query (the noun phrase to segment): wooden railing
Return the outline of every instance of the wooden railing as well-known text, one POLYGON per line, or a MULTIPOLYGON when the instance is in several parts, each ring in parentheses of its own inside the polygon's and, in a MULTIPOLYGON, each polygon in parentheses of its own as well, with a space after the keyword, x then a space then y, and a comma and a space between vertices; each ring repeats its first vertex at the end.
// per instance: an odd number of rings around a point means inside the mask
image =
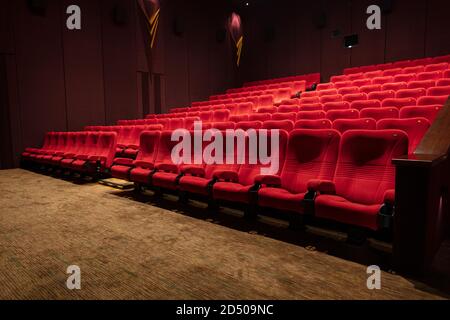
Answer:
POLYGON ((439 114, 414 154, 392 160, 396 167, 396 206, 394 228, 393 258, 396 271, 415 276, 424 276, 429 270, 434 257, 442 242, 450 233, 450 215, 449 196, 450 174, 450 98, 439 114))

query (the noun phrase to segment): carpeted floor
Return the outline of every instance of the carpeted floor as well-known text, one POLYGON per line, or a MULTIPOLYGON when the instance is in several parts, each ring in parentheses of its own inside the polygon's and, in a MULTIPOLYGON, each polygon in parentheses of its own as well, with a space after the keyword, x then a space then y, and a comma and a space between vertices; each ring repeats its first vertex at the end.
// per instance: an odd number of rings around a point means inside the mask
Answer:
POLYGON ((19 169, 0 172, 0 299, 435 299, 445 297, 426 286, 383 271, 381 290, 368 290, 366 286, 367 275, 365 266, 285 242, 219 225, 206 220, 163 209, 128 198, 125 192, 97 184, 79 184, 19 169), (82 290, 72 292, 66 288, 66 268, 70 265, 80 265, 82 290))

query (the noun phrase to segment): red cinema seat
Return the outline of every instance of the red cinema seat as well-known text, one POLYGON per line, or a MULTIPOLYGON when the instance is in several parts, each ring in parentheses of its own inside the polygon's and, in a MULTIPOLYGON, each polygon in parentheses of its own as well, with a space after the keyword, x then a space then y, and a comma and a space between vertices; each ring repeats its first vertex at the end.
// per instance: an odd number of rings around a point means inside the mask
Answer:
MULTIPOLYGON (((349 87, 353 87, 354 86, 352 81, 343 81, 339 82, 335 82, 334 84, 335 88, 339 90, 340 89, 349 87)), ((358 87, 357 85, 356 87, 358 87)))
POLYGON ((376 120, 377 121, 382 119, 397 118, 399 117, 399 110, 396 108, 367 108, 360 111, 360 118, 372 118, 376 120))
POLYGON ((52 164, 52 160, 54 156, 58 155, 65 152, 65 149, 67 145, 68 134, 64 132, 56 132, 51 135, 49 143, 45 149, 38 149, 30 155, 30 158, 35 162, 43 164, 52 164))
POLYGON ((291 112, 289 113, 276 113, 272 114, 272 120, 289 120, 295 122, 296 118, 296 114, 295 112, 291 112))
POLYGON ((292 98, 294 99, 290 99, 283 101, 284 106, 285 105, 299 105, 300 101, 300 99, 296 98, 292 98))
POLYGON ((309 104, 316 103, 320 103, 320 97, 316 96, 312 97, 306 97, 299 99, 299 105, 309 104))
POLYGON ((74 132, 68 132, 67 135, 66 143, 65 147, 61 150, 56 151, 55 149, 52 153, 46 153, 48 154, 52 154, 52 158, 48 160, 47 164, 48 163, 54 166, 60 166, 60 162, 67 156, 72 153, 76 154, 75 153, 77 146, 77 139, 78 133, 74 132))
POLYGON ((298 120, 295 124, 294 128, 297 129, 331 129, 332 127, 332 123, 330 120, 326 119, 321 119, 317 120, 298 120))
POLYGON ((391 76, 393 77, 395 76, 403 73, 403 69, 401 68, 394 68, 392 69, 388 69, 383 71, 383 77, 387 77, 391 76))
POLYGON ((272 114, 270 113, 255 113, 250 115, 248 120, 251 121, 260 121, 262 122, 267 121, 272 119, 272 114))
POLYGON ((297 113, 296 120, 312 120, 325 119, 326 117, 326 113, 323 111, 301 111, 297 113))
POLYGON ((332 83, 321 83, 317 85, 316 90, 319 91, 324 91, 332 89, 335 89, 335 87, 334 83, 330 82, 332 83))
POLYGON ((365 78, 372 79, 378 78, 383 76, 383 71, 381 70, 374 70, 376 71, 371 71, 367 72, 364 74, 365 78))
MULTIPOLYGON (((272 159, 276 159, 278 165, 273 163, 274 168, 269 165, 264 165, 257 161, 251 164, 250 158, 258 159, 258 154, 261 154, 259 144, 255 146, 249 145, 250 139, 246 138, 247 149, 245 163, 240 165, 238 171, 233 170, 223 171, 216 171, 213 175, 215 181, 212 190, 212 195, 214 200, 235 202, 239 203, 248 204, 252 201, 250 192, 255 183, 255 179, 266 176, 279 175, 283 166, 288 136, 286 131, 282 130, 275 134, 278 148, 276 149, 267 148, 266 152, 272 159)), ((266 137, 267 145, 271 147, 274 133, 268 132, 259 132, 260 135, 265 133, 266 137)))
POLYGON ((114 159, 113 164, 111 168, 111 175, 116 178, 126 180, 130 180, 130 174, 131 170, 135 167, 144 166, 148 169, 152 169, 157 152, 161 133, 158 131, 148 131, 142 133, 140 137, 139 150, 140 150, 136 159, 136 160, 128 158, 118 158, 114 159))
POLYGON ((245 114, 249 114, 253 112, 253 107, 254 109, 253 103, 249 102, 245 102, 247 103, 240 103, 237 105, 236 114, 238 115, 245 114))
POLYGON ((333 120, 333 124, 332 128, 338 131, 342 134, 349 130, 375 130, 376 128, 376 122, 374 119, 370 118, 363 118, 359 119, 338 119, 334 121, 333 120))
POLYGON ((381 91, 381 84, 371 84, 369 85, 360 87, 359 90, 360 91, 363 93, 368 94, 372 92, 381 91))
POLYGON ((407 89, 401 90, 396 93, 396 98, 413 98, 417 100, 419 98, 426 95, 426 90, 422 88, 417 88, 415 89, 407 89))
POLYGON ((268 113, 272 114, 278 112, 278 109, 279 108, 271 106, 273 107, 262 107, 257 110, 258 113, 268 113))
MULTIPOLYGON (((199 122, 200 121, 200 117, 188 117, 184 119, 184 128, 190 130, 193 126, 195 122, 199 122)), ((165 128, 163 128, 159 131, 161 131, 165 128)))
POLYGON ((251 129, 261 129, 263 123, 260 121, 243 121, 245 122, 240 122, 236 124, 235 129, 241 129, 245 131, 251 129))
MULTIPOLYGON (((180 129, 184 128, 184 119, 182 118, 173 118, 169 120, 169 129, 172 130, 180 129)), ((137 142, 139 141, 138 137, 134 140, 137 142)))
POLYGON ((414 73, 404 73, 406 74, 402 74, 394 76, 394 82, 407 82, 414 81, 416 78, 416 74, 414 73))
POLYGON ((386 77, 381 77, 373 78, 372 80, 372 84, 375 85, 383 85, 387 83, 391 83, 394 82, 394 78, 393 76, 390 76, 386 77))
POLYGON ((356 119, 360 117, 359 115, 359 111, 354 109, 348 109, 346 110, 331 110, 326 113, 326 118, 332 121, 339 119, 356 119))
POLYGON ((450 86, 438 86, 436 87, 435 87, 427 89, 427 93, 426 91, 427 96, 449 96, 450 94, 450 86))
POLYGON ((229 121, 236 123, 247 121, 249 120, 249 115, 234 115, 229 117, 229 121))
POLYGON ((337 95, 329 95, 323 96, 320 98, 320 102, 323 104, 331 102, 339 102, 343 101, 343 96, 339 94, 335 94, 337 95))
POLYGON ((230 111, 225 109, 221 109, 213 112, 213 121, 216 122, 224 122, 228 121, 230 115, 230 111))
POLYGON ((360 93, 358 94, 351 94, 343 96, 343 101, 345 101, 351 103, 354 101, 367 100, 368 98, 367 94, 365 93, 360 93))
POLYGON ((408 89, 416 89, 420 88, 427 89, 436 85, 436 81, 434 80, 424 80, 420 81, 412 81, 408 83, 408 89))
POLYGON ((318 97, 318 91, 304 91, 306 92, 302 92, 300 97, 303 98, 309 98, 318 97))
POLYGON ((157 125, 158 124, 164 125, 162 126, 166 129, 170 128, 169 127, 169 120, 167 119, 158 119, 157 121, 157 125))
POLYGON ((342 95, 343 96, 347 94, 355 94, 360 93, 359 87, 351 86, 350 87, 346 87, 338 89, 338 94, 342 95))
POLYGON ((439 80, 442 76, 442 72, 438 71, 435 71, 431 72, 424 72, 417 74, 417 80, 435 80, 435 81, 439 80))
POLYGON ((361 73, 356 73, 347 75, 347 80, 352 81, 365 78, 364 73, 360 72, 361 73))
POLYGON ((449 63, 445 62, 443 63, 434 64, 430 64, 426 66, 425 67, 425 72, 437 72, 435 71, 441 72, 445 71, 449 69, 449 63))
MULTIPOLYGON (((78 132, 75 136, 75 144, 72 150, 73 151, 67 152, 62 155, 64 157, 59 162, 60 167, 67 169, 71 169, 71 164, 75 161, 77 156, 81 155, 85 155, 89 150, 89 143, 87 142, 88 136, 92 133, 90 132, 78 132)), ((56 136, 57 140, 58 136, 56 136)), ((39 160, 39 156, 37 159, 39 160)))
POLYGON ((211 111, 203 111, 205 112, 200 112, 199 117, 201 121, 205 123, 212 122, 213 120, 213 112, 211 111))
POLYGON ((369 85, 371 85, 371 79, 360 79, 352 81, 352 86, 361 87, 369 85))
POLYGON ((284 130, 288 132, 292 131, 294 128, 294 122, 291 120, 268 120, 270 121, 265 121, 263 124, 262 129, 272 130, 273 129, 284 130))
POLYGON ((422 97, 417 100, 417 104, 418 106, 435 105, 443 106, 448 100, 448 96, 446 95, 442 96, 426 96, 422 97))
MULTIPOLYGON (((217 172, 230 172, 228 171, 238 172, 240 165, 237 161, 233 161, 233 164, 226 164, 227 151, 226 148, 226 143, 222 143, 223 149, 221 150, 221 154, 217 155, 213 152, 206 152, 207 145, 204 144, 202 150, 206 157, 204 161, 207 165, 196 165, 184 166, 180 169, 183 175, 179 178, 178 187, 180 192, 205 196, 210 196, 212 191, 211 188, 213 182, 214 174, 217 172)), ((205 138, 210 140, 212 144, 218 139, 223 142, 226 139, 225 132, 221 131, 207 131, 205 134, 205 138)), ((236 156, 236 146, 239 143, 235 143, 235 158, 236 156)), ((243 139, 245 144, 245 135, 243 139)), ((235 138, 235 142, 239 139, 235 138)))
POLYGON ((405 107, 400 110, 400 119, 415 118, 425 118, 431 123, 433 123, 439 112, 442 108, 441 106, 435 105, 432 105, 428 106, 417 106, 405 107))
POLYGON ((261 95, 260 97, 259 95, 258 105, 258 109, 262 107, 272 107, 274 103, 274 96, 272 95, 261 95))
POLYGON ((337 76, 332 76, 330 79, 331 82, 334 83, 346 81, 348 81, 347 76, 345 75, 335 75, 337 76))
POLYGON ((394 129, 401 130, 407 133, 409 142, 409 154, 414 152, 431 125, 429 121, 425 118, 407 118, 405 119, 386 119, 378 121, 377 125, 377 129, 380 130, 394 129))
POLYGON ((391 90, 396 91, 409 88, 408 87, 408 84, 405 82, 397 82, 393 83, 387 83, 382 85, 382 91, 391 90))
POLYGON ((323 105, 320 103, 313 103, 309 104, 303 104, 299 107, 299 111, 321 111, 323 109, 323 105))
POLYGON ((341 110, 350 109, 350 103, 348 102, 343 101, 341 102, 334 102, 324 103, 323 106, 323 111, 327 112, 331 110, 341 110))
POLYGON ((426 68, 422 65, 417 65, 419 66, 413 66, 404 68, 403 71, 404 74, 416 74, 423 73, 425 69, 426 68))
POLYGON ((99 171, 103 172, 111 167, 115 155, 116 149, 117 134, 114 132, 99 132, 101 133, 89 134, 86 140, 86 147, 83 152, 75 156, 75 160, 69 165, 70 169, 78 172, 87 173, 96 173, 99 171))
POLYGON ((446 78, 450 78, 450 69, 443 72, 443 77, 446 78))
POLYGON ((211 128, 218 130, 223 131, 230 129, 235 129, 235 124, 234 122, 226 121, 224 122, 216 122, 212 124, 211 128))
POLYGON ((446 56, 441 56, 433 58, 432 61, 433 64, 444 63, 444 62, 449 63, 450 63, 450 55, 444 55, 446 56))
POLYGON ((394 206, 395 178, 395 169, 391 159, 408 154, 408 139, 406 134, 399 130, 351 130, 343 134, 337 163, 335 176, 333 180, 313 180, 308 183, 308 189, 317 191, 319 195, 315 198, 315 216, 321 218, 374 230, 379 230, 378 218, 381 208, 386 204, 390 206, 394 206))
POLYGON ((292 212, 303 213, 301 204, 307 191, 307 183, 312 179, 331 179, 334 174, 340 139, 340 134, 334 130, 318 130, 298 129, 291 132, 289 136, 285 162, 280 175, 278 176, 269 176, 257 178, 257 182, 262 186, 258 193, 258 205, 262 207, 271 208, 292 212))
POLYGON ((356 100, 358 101, 354 101, 350 104, 350 108, 353 109, 355 109, 361 111, 362 109, 369 108, 380 108, 381 106, 381 102, 378 100, 356 100))
POLYGON ((297 105, 280 105, 278 108, 278 112, 281 113, 288 113, 293 112, 295 113, 299 111, 299 106, 297 105))
POLYGON ((382 91, 372 92, 368 94, 368 99, 371 100, 378 100, 382 101, 385 99, 391 98, 395 98, 395 91, 391 90, 385 90, 387 91, 382 91))
POLYGON ((445 78, 441 79, 436 82, 436 86, 450 86, 450 78, 445 78))
POLYGON ((400 109, 406 106, 411 106, 416 105, 416 99, 412 98, 388 98, 390 99, 385 99, 382 103, 382 107, 384 108, 389 107, 393 107, 399 109, 400 109))
POLYGON ((338 94, 337 89, 329 89, 325 90, 319 91, 318 92, 319 97, 328 96, 334 96, 338 94))

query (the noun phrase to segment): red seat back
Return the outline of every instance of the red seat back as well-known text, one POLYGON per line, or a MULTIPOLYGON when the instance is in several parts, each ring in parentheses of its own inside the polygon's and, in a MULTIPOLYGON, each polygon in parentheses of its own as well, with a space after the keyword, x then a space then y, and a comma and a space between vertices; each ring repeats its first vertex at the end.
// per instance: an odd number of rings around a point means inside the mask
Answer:
POLYGON ((294 128, 297 129, 331 129, 332 127, 332 123, 330 120, 326 119, 321 119, 317 120, 299 120, 295 123, 294 128))
POLYGON ((338 131, 342 134, 347 131, 350 130, 375 130, 376 128, 376 122, 374 119, 370 118, 363 118, 359 119, 338 119, 334 121, 333 122, 332 128, 338 131))
POLYGON ((416 149, 425 134, 431 125, 429 121, 425 118, 409 118, 405 119, 386 119, 378 121, 377 126, 377 130, 394 129, 401 130, 407 133, 409 141, 409 153, 413 153, 416 149))

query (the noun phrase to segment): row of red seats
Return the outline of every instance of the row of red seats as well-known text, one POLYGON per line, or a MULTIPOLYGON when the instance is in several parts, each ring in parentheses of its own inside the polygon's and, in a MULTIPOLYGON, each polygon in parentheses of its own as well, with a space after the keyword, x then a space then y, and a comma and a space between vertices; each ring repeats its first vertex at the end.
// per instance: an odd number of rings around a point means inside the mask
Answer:
MULTIPOLYGON (((225 92, 228 94, 236 94, 243 93, 247 92, 260 91, 290 87, 292 91, 296 92, 305 91, 306 87, 306 81, 304 80, 302 81, 283 82, 272 84, 255 86, 243 87, 239 88, 229 89, 225 92)), ((220 99, 225 95, 217 95, 212 97, 211 95, 210 100, 220 99)))
POLYGON ((22 154, 22 159, 29 162, 53 166, 83 173, 95 174, 99 172, 103 172, 112 165, 116 149, 117 134, 114 132, 50 132, 46 134, 42 148, 27 148, 22 154))
MULTIPOLYGON (((313 214, 317 217, 374 230, 379 230, 378 218, 383 207, 393 207, 395 198, 394 169, 391 163, 392 158, 408 154, 408 136, 401 130, 351 130, 341 135, 337 130, 313 130, 301 129, 290 132, 281 131, 279 137, 279 153, 271 155, 279 159, 279 171, 274 175, 261 175, 262 163, 252 164, 248 161, 252 149, 247 138, 245 164, 225 164, 227 155, 224 143, 223 159, 208 165, 174 164, 171 158, 172 150, 179 141, 172 141, 171 131, 155 132, 146 132, 141 135, 141 152, 135 161, 128 159, 116 159, 111 169, 113 176, 134 182, 139 186, 144 186, 178 193, 183 196, 200 196, 219 203, 230 202, 246 205, 283 210, 299 214, 313 214), (305 212, 304 200, 313 201, 315 209, 311 212, 305 212)), ((213 135, 213 140, 224 132, 216 131, 213 135)), ((201 153, 208 155, 205 151, 206 143, 201 153)), ((270 134, 267 139, 270 146, 271 136, 270 134)), ((191 160, 195 159, 196 155, 192 153, 191 160)), ((210 159, 204 159, 206 164, 210 159)))
MULTIPOLYGON (((242 99, 245 101, 237 102, 240 100, 232 99, 222 100, 218 100, 214 103, 207 101, 203 103, 191 107, 175 108, 170 108, 170 113, 196 112, 201 111, 205 111, 212 110, 225 107, 230 109, 230 111, 235 112, 241 112, 240 110, 242 105, 251 105, 256 108, 263 106, 270 106, 274 104, 274 95, 262 95, 257 97, 242 99)), ((148 115, 152 117, 157 115, 148 115)), ((282 100, 286 100, 290 99, 290 95, 289 98, 282 100)))
MULTIPOLYGON (((406 118, 389 118, 378 120, 371 118, 340 118, 334 119, 330 117, 326 119, 310 120, 272 120, 271 114, 252 114, 245 121, 237 122, 202 123, 202 130, 213 129, 222 131, 230 129, 240 129, 244 130, 255 129, 264 129, 268 130, 277 129, 289 132, 295 129, 334 129, 340 132, 341 134, 347 131, 360 129, 369 130, 373 130, 396 129, 404 131, 409 137, 409 152, 413 153, 427 131, 431 125, 430 121, 426 118, 422 117, 406 118)), ((194 125, 189 129, 194 131, 194 125)))
MULTIPOLYGON (((234 103, 230 104, 223 104, 211 106, 194 107, 188 108, 177 108, 174 110, 172 109, 170 113, 161 115, 156 117, 155 115, 147 115, 146 118, 168 118, 192 116, 199 116, 199 113, 212 111, 213 112, 221 112, 221 110, 225 109, 229 111, 230 115, 234 115, 247 114, 258 108, 257 106, 250 102, 245 103, 241 103, 237 104, 234 103)), ((260 106, 274 105, 270 96, 267 100, 261 100, 260 106)))
POLYGON ((343 75, 349 75, 357 73, 363 73, 381 70, 384 70, 400 68, 407 68, 420 66, 424 66, 434 64, 446 63, 450 63, 450 54, 445 56, 441 56, 432 58, 431 57, 423 58, 424 59, 408 60, 399 61, 392 63, 387 63, 383 64, 373 65, 358 67, 344 69, 343 75))

